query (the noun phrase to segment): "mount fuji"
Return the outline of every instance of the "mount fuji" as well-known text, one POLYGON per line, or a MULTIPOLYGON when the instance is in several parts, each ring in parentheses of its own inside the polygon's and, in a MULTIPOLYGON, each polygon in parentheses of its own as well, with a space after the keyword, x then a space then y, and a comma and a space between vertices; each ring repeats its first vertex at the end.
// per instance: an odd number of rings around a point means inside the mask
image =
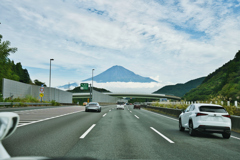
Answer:
MULTIPOLYGON (((94 81, 99 83, 116 82, 136 82, 145 83, 158 82, 148 77, 143 77, 139 75, 138 75, 131 71, 121 66, 120 66, 117 65, 110 68, 98 75, 93 77, 93 79, 94 81)), ((92 78, 89 78, 84 80, 82 81, 91 81, 92 79, 92 78)))

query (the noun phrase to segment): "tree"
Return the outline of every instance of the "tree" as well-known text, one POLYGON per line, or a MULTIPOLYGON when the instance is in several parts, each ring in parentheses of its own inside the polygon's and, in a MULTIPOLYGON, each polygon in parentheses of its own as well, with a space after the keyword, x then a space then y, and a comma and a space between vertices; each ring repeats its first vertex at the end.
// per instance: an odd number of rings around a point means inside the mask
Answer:
POLYGON ((10 41, 3 41, 2 43, 2 36, 0 33, 0 62, 6 62, 8 58, 7 58, 10 54, 11 53, 15 53, 17 50, 17 48, 10 48, 9 46, 11 45, 10 41))
POLYGON ((2 43, 2 36, 0 33, 0 94, 2 91, 2 78, 11 78, 18 79, 17 75, 12 71, 12 67, 11 63, 8 58, 8 57, 10 54, 11 53, 15 53, 17 50, 17 48, 11 48, 9 47, 11 43, 8 41, 3 41, 2 43))
POLYGON ((39 86, 44 85, 42 86, 46 87, 48 86, 44 83, 36 79, 34 80, 34 84, 39 86))

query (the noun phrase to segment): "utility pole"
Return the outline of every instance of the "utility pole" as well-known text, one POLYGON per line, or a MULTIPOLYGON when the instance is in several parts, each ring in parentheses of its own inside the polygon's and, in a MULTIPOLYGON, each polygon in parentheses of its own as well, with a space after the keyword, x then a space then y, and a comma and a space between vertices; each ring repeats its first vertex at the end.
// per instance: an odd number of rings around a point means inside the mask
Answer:
MULTIPOLYGON (((91 96, 94 96, 93 95, 93 73, 94 69, 92 69, 92 91, 90 92, 92 92, 91 96)), ((92 101, 92 97, 91 98, 91 103, 92 101)))
POLYGON ((49 99, 51 102, 51 61, 55 60, 54 59, 50 59, 50 70, 49 83, 49 99))

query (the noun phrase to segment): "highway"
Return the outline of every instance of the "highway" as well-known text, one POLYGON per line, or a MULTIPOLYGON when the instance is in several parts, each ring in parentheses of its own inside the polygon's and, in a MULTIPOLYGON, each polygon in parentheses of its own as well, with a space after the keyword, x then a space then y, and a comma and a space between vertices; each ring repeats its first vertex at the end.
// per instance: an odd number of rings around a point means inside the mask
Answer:
POLYGON ((134 111, 133 106, 126 106, 124 110, 116 110, 116 106, 111 106, 103 106, 101 113, 95 112, 85 112, 83 107, 79 106, 59 107, 47 107, 43 109, 35 108, 28 110, 19 110, 15 112, 20 114, 20 123, 15 133, 10 137, 2 142, 4 146, 11 156, 40 156, 53 157, 80 158, 115 159, 239 159, 240 155, 240 134, 233 132, 231 139, 223 139, 221 134, 207 134, 201 133, 194 137, 188 136, 188 131, 182 132, 178 131, 178 119, 147 111, 143 109, 134 111))

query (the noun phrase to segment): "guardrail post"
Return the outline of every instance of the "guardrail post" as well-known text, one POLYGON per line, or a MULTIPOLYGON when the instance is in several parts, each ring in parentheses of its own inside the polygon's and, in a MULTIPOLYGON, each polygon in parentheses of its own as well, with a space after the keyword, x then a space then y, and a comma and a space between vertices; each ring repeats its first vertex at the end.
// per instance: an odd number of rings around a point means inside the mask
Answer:
POLYGON ((230 101, 227 101, 227 106, 230 106, 230 101))
POLYGON ((235 101, 235 106, 238 107, 238 103, 239 102, 235 101))

